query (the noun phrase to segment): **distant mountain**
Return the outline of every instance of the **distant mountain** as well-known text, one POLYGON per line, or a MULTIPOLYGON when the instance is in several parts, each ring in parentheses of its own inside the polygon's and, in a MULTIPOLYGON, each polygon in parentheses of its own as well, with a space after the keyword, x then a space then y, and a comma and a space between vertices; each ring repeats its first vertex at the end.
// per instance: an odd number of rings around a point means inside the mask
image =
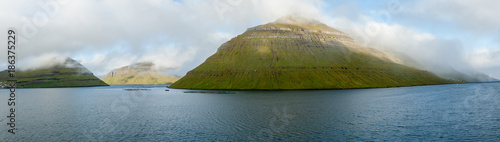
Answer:
POLYGON ((159 71, 154 68, 154 64, 150 62, 145 62, 141 63, 137 63, 127 66, 122 67, 109 72, 103 80, 107 83, 113 85, 139 84, 167 84, 172 83, 178 80, 179 78, 175 76, 165 75, 160 74, 159 71))
POLYGON ((493 81, 497 81, 499 80, 483 73, 475 71, 459 71, 449 65, 428 64, 424 64, 420 63, 412 58, 403 53, 391 51, 387 51, 383 53, 385 53, 389 54, 391 56, 395 57, 396 61, 401 64, 412 67, 421 69, 425 69, 428 70, 445 79, 457 81, 462 82, 474 82, 493 81))
POLYGON ((492 81, 498 81, 498 79, 491 77, 483 73, 478 72, 472 73, 469 74, 460 72, 454 69, 451 69, 443 71, 437 72, 436 73, 437 75, 442 77, 442 78, 459 81, 466 82, 475 82, 492 81))
MULTIPOLYGON (((17 85, 18 88, 33 88, 56 87, 73 87, 96 86, 108 86, 108 85, 93 75, 93 73, 79 63, 70 58, 66 58, 64 62, 48 67, 23 71, 16 71, 17 85)), ((7 70, 3 70, 5 71, 0 72, 0 82, 4 83, 9 79, 7 70)))
POLYGON ((432 73, 400 64, 399 59, 374 49, 361 46, 348 35, 340 31, 314 20, 298 17, 288 16, 271 23, 250 28, 242 34, 221 45, 215 54, 210 57, 203 63, 189 72, 182 78, 169 87, 174 88, 207 89, 260 89, 269 90, 292 89, 328 89, 361 88, 389 87, 457 83, 439 77, 432 73))

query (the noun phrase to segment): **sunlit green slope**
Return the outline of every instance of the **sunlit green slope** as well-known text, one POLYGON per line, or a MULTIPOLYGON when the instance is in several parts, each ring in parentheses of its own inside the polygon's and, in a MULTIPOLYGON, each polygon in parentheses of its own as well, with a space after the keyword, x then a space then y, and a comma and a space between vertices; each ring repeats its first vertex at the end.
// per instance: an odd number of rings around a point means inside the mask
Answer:
MULTIPOLYGON (((87 69, 77 62, 69 58, 67 58, 65 62, 61 64, 50 67, 29 70, 23 71, 16 71, 17 82, 16 85, 17 88, 34 88, 57 87, 73 87, 96 86, 106 86, 108 85, 96 77, 87 69)), ((8 78, 8 73, 5 69, 5 71, 0 72, 0 80, 1 84, 4 84, 8 78)))

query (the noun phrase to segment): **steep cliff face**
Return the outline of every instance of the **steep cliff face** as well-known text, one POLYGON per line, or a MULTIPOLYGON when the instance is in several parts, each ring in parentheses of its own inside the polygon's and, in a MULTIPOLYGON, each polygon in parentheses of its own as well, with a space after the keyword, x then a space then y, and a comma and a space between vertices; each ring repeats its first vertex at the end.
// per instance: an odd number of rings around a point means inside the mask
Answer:
POLYGON ((154 68, 154 64, 149 62, 144 62, 146 63, 139 63, 133 64, 129 66, 125 66, 114 70, 108 73, 104 79, 103 79, 106 83, 114 85, 139 84, 167 84, 172 83, 178 80, 179 78, 174 76, 162 75, 157 72, 159 71, 154 68))
MULTIPOLYGON (((18 88, 32 88, 55 87, 74 87, 97 86, 107 86, 107 84, 93 75, 89 70, 79 63, 70 58, 66 58, 64 62, 53 66, 23 71, 16 71, 17 84, 16 82, 18 88)), ((9 79, 7 70, 0 72, 0 82, 4 82, 9 79)))
POLYGON ((429 72, 412 68, 399 64, 398 59, 387 55, 374 49, 361 46, 348 35, 314 20, 297 17, 286 17, 271 23, 250 28, 244 33, 221 45, 216 53, 210 57, 203 63, 188 73, 178 81, 169 87, 174 88, 213 89, 323 89, 356 88, 389 87, 451 83, 429 72))

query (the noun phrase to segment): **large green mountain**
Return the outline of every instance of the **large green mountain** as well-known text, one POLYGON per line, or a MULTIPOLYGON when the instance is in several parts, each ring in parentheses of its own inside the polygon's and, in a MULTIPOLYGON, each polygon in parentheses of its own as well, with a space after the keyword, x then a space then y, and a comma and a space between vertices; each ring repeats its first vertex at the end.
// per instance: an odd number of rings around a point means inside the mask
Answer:
MULTIPOLYGON (((16 71, 15 75, 17 79, 16 86, 18 88, 34 88, 57 87, 74 87, 97 86, 108 86, 108 85, 93 75, 94 74, 79 63, 70 58, 66 58, 63 63, 61 63, 48 67, 36 69, 27 70, 23 71, 16 71)), ((3 70, 5 71, 0 72, 0 81, 2 85, 9 79, 7 70, 3 70)))
POLYGON ((203 89, 260 89, 269 90, 292 89, 336 89, 390 87, 424 85, 454 83, 439 77, 429 72, 413 68, 397 63, 398 59, 387 55, 372 48, 363 47, 346 34, 317 21, 298 17, 289 16, 267 24, 250 28, 245 32, 220 46, 217 52, 196 68, 190 71, 182 78, 170 86, 170 88, 203 89))
POLYGON ((154 68, 154 64, 150 62, 144 62, 140 63, 137 63, 127 66, 122 67, 109 72, 103 80, 105 82, 112 85, 138 84, 165 84, 172 83, 178 80, 179 78, 174 76, 164 75, 160 74, 159 71, 154 68))

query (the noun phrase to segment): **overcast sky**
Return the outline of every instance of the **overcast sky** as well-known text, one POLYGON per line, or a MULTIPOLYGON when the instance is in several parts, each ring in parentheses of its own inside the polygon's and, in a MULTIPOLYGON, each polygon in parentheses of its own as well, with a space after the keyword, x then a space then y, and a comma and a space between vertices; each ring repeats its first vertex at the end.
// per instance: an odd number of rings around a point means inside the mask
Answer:
MULTIPOLYGON (((364 45, 384 50, 391 50, 404 53, 422 63, 431 64, 435 68, 449 66, 458 70, 479 71, 500 79, 500 7, 500 0, 395 0, 367 1, 333 0, 329 1, 315 0, 140 0, 0 0, 0 20, 0 27, 4 32, 1 36, 0 43, 7 44, 7 29, 13 27, 17 29, 19 38, 17 50, 18 66, 24 68, 45 66, 44 62, 55 56, 68 56, 78 61, 100 77, 115 68, 143 61, 151 61, 166 69, 171 68, 170 73, 181 76, 198 65, 215 52, 221 44, 244 32, 247 28, 270 22, 287 15, 293 14, 316 19, 332 27, 347 33, 364 45)), ((7 59, 5 54, 0 54, 0 59, 7 59)), ((6 60, 0 65, 6 67, 6 60)))

